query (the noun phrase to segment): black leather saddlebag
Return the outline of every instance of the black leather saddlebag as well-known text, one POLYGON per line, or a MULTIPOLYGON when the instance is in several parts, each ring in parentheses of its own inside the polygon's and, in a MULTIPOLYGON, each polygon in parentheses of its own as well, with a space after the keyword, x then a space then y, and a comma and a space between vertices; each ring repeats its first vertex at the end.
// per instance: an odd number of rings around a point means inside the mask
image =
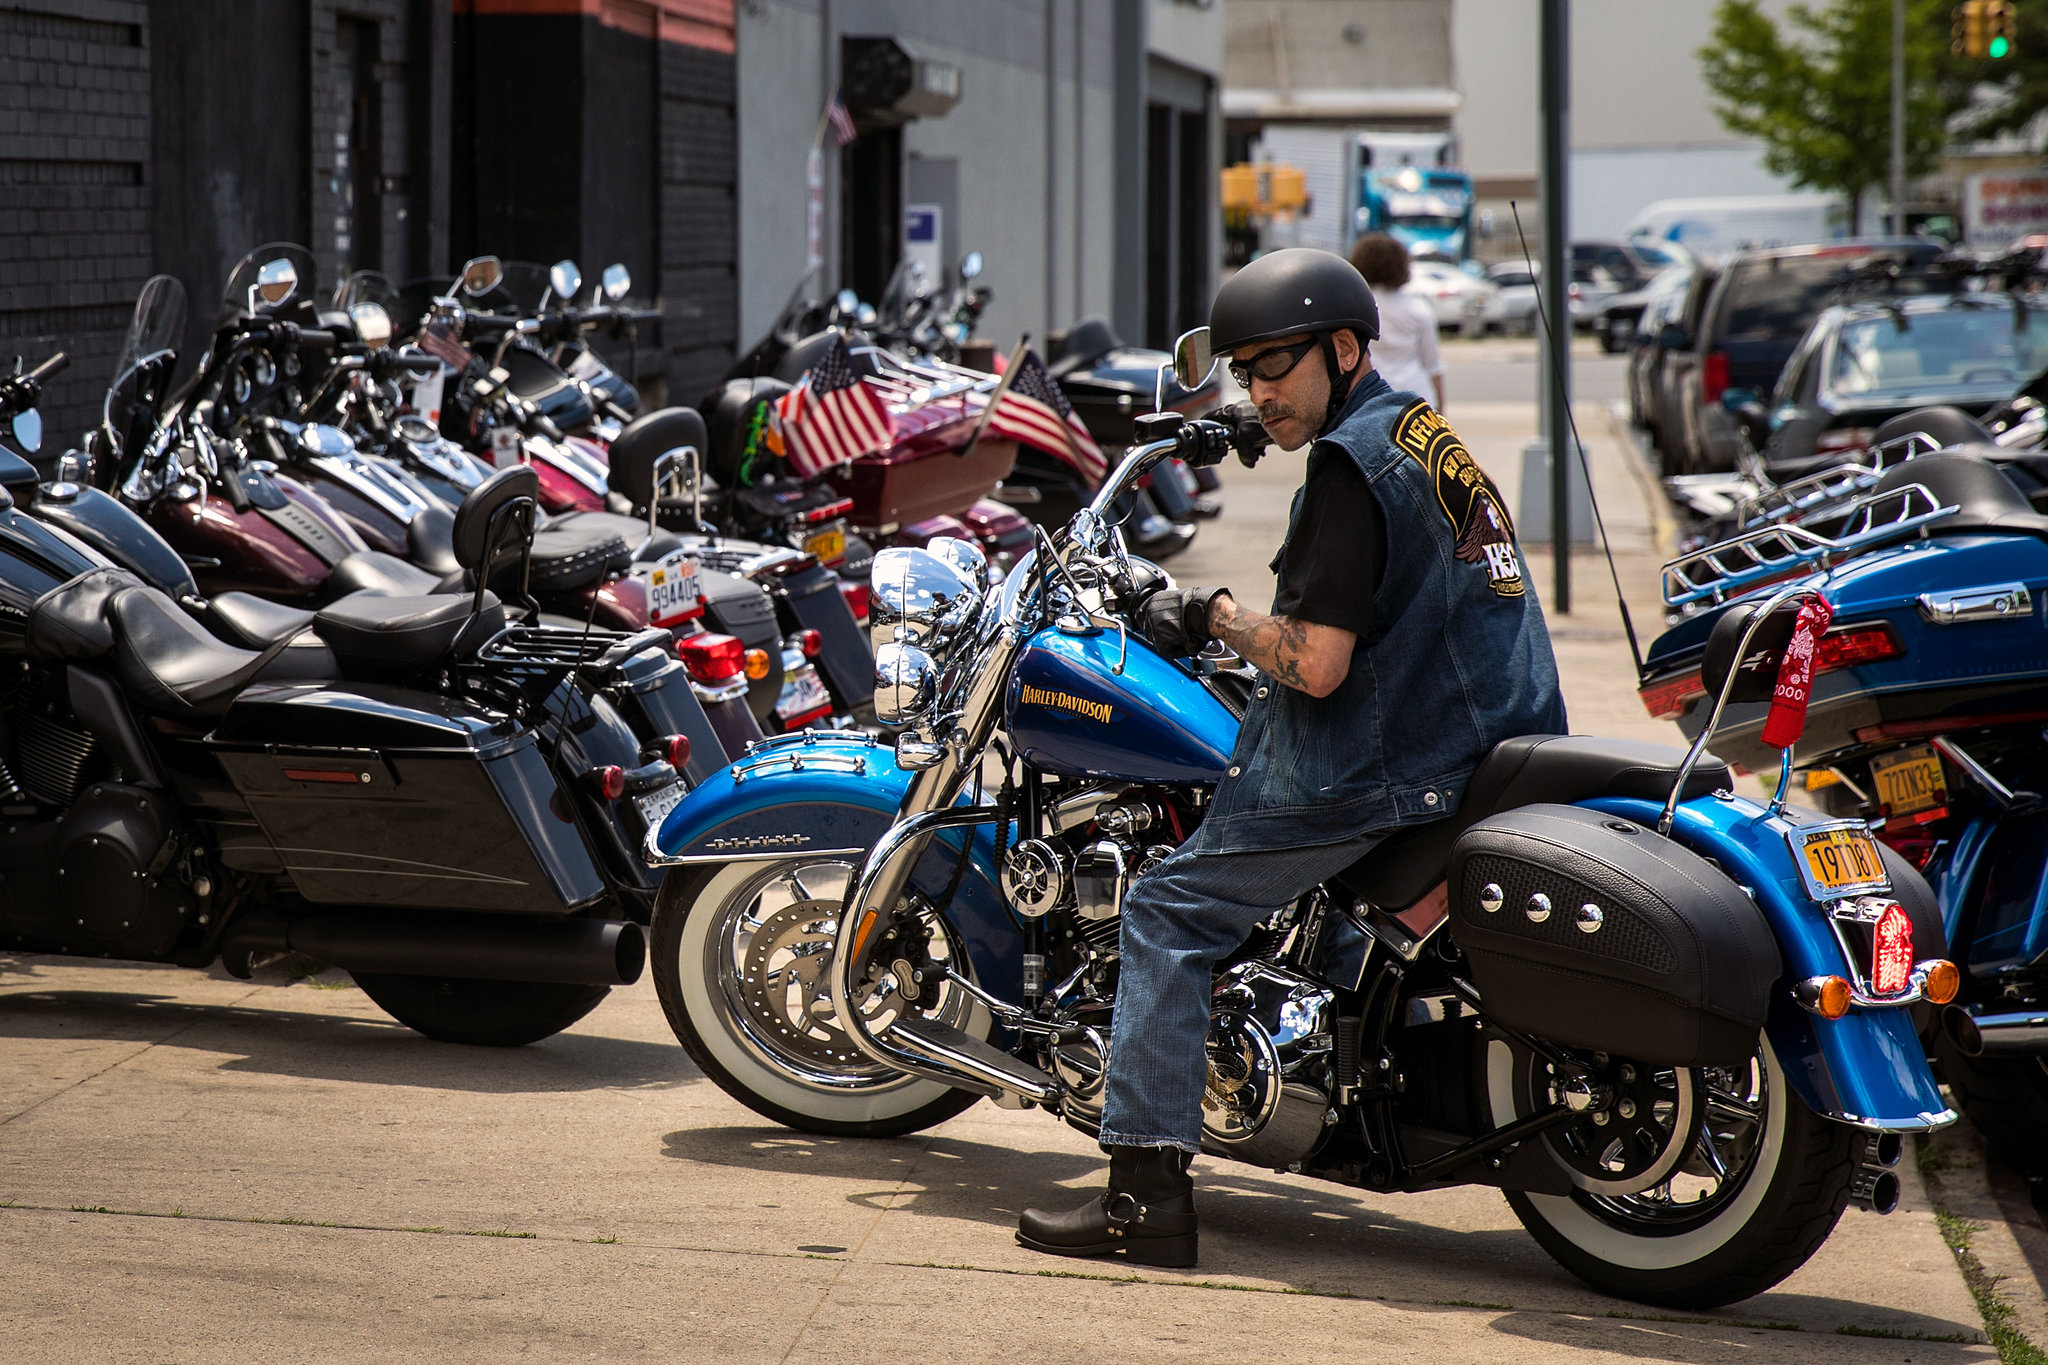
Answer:
POLYGON ((1766 1016, 1769 992, 1783 971, 1776 941, 1761 911, 1734 882, 1711 863, 1643 826, 1573 806, 1538 804, 1500 814, 1472 826, 1455 845, 1449 882, 1456 940, 1467 956, 1487 1012, 1502 1025, 1559 1043, 1666 1066, 1736 1064, 1752 1054, 1766 1016))

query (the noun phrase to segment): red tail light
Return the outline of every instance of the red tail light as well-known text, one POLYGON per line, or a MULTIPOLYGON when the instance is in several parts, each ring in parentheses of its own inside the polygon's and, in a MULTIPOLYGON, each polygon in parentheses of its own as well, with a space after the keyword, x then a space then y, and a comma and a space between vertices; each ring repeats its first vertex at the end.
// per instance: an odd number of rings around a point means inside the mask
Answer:
POLYGON ((1718 403, 1729 385, 1729 363, 1727 353, 1719 351, 1710 351, 1702 358, 1700 371, 1701 399, 1702 403, 1718 403))
POLYGON ((1874 934, 1874 958, 1871 975, 1872 992, 1879 995, 1893 995, 1904 991, 1909 986, 1913 961, 1912 925, 1909 916, 1901 905, 1893 903, 1883 910, 1877 922, 1874 934))
POLYGON ((821 633, 814 629, 806 629, 796 634, 795 640, 806 660, 814 660, 822 653, 823 639, 821 633))
POLYGON ((609 765, 591 770, 586 776, 594 791, 605 801, 616 801, 625 794, 625 769, 616 765, 609 765))
POLYGON ((1663 720, 1678 720, 1695 701, 1705 696, 1700 673, 1695 670, 1679 676, 1639 688, 1639 695, 1647 711, 1652 718, 1663 720))
POLYGON ((691 754, 691 742, 688 736, 679 734, 669 736, 663 747, 662 754, 665 761, 680 774, 687 767, 691 754))
POLYGON ((1867 449, 1876 432, 1873 428, 1846 427, 1826 430, 1818 434, 1815 441, 1815 453, 1829 453, 1844 454, 1867 449))
POLYGON ((1889 623, 1880 623, 1841 626, 1824 635, 1818 643, 1815 674, 1901 657, 1908 652, 1889 623))
POLYGON ((812 509, 803 514, 803 520, 809 524, 815 524, 836 519, 851 513, 854 507, 854 500, 847 498, 812 509))
POLYGON ((846 580, 842 580, 839 585, 839 590, 850 612, 857 622, 865 622, 869 616, 870 600, 870 588, 868 584, 846 580))
POLYGON ((744 667, 746 651, 741 640, 726 634, 704 633, 679 641, 677 651, 691 677, 696 681, 709 684, 727 681, 740 675, 744 667))

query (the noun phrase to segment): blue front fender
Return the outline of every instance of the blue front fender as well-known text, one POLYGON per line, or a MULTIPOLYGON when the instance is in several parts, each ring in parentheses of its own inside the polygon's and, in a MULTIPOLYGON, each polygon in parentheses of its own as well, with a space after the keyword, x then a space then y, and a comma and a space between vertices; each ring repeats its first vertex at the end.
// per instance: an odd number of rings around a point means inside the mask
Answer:
MULTIPOLYGON (((1790 1085, 1815 1112, 1873 1130, 1925 1131, 1955 1118, 1940 1094, 1907 1008, 1856 1008, 1839 1020, 1828 1021, 1797 1006, 1786 989, 1775 992, 1766 1028, 1790 1085)), ((1807 896, 1785 838, 1790 825, 1747 800, 1704 797, 1680 805, 1672 833, 1679 843, 1718 862, 1730 877, 1751 891, 1778 939, 1789 981, 1820 975, 1845 975, 1847 963, 1823 912, 1807 896)), ((1630 798, 1601 798, 1580 804, 1646 825, 1654 825, 1662 812, 1656 803, 1630 798)))
MULTIPOLYGON (((662 857, 721 857, 784 851, 799 859, 808 851, 862 849, 847 859, 856 865, 893 824, 913 774, 897 766, 892 749, 865 737, 820 733, 798 740, 774 742, 717 773, 687 794, 665 819, 651 842, 662 857)), ((1022 937, 1007 910, 997 882, 995 821, 936 835, 912 874, 912 886, 936 904, 953 878, 964 839, 973 840, 968 863, 946 915, 964 942, 981 986, 1010 1001, 1022 1000, 1022 937)))

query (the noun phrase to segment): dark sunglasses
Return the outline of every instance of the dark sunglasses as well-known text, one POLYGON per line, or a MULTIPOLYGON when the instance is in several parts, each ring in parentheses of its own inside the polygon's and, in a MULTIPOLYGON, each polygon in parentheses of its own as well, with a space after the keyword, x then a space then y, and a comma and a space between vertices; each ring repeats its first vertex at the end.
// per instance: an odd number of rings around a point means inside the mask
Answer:
POLYGON ((1291 372, 1306 354, 1318 345, 1317 338, 1312 337, 1292 345, 1272 348, 1258 353, 1245 362, 1232 361, 1227 367, 1232 377, 1241 388, 1248 389, 1254 378, 1270 382, 1278 381, 1291 372))

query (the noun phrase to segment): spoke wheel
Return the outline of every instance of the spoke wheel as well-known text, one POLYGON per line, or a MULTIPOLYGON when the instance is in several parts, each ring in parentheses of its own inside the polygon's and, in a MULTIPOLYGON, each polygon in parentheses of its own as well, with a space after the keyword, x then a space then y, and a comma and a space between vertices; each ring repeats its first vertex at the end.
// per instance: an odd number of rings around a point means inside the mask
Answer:
MULTIPOLYGON (((654 975, 664 1011, 692 1059, 723 1089, 761 1114, 805 1131, 872 1136, 894 1135, 925 1128, 970 1106, 977 1096, 876 1063, 855 1045, 833 1005, 828 974, 833 944, 855 870, 849 863, 792 861, 743 864, 669 875, 656 906, 652 936, 654 975)), ((884 966, 867 977, 857 1007, 871 1028, 882 1028, 911 1008, 980 1037, 988 1036, 989 1018, 973 997, 930 970, 924 983, 899 980, 898 955, 886 950, 878 955, 884 966)), ((932 924, 922 948, 932 964, 971 976, 967 955, 948 925, 932 924)))

